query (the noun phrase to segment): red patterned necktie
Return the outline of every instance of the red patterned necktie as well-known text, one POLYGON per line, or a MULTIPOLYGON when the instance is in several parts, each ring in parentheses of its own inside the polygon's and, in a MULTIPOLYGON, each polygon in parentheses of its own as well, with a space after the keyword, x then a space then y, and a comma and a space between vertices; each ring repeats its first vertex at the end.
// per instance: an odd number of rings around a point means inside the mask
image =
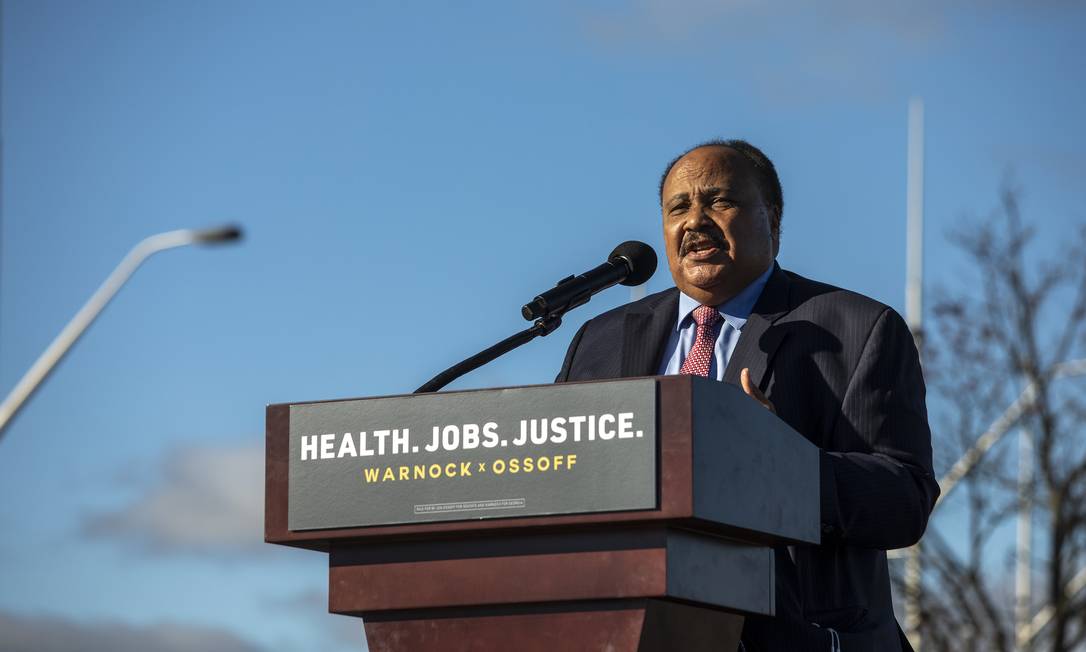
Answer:
POLYGON ((721 316, 715 308, 703 305, 693 310, 693 319, 697 326, 695 341, 678 373, 708 377, 714 352, 717 332, 716 326, 722 320, 721 316))

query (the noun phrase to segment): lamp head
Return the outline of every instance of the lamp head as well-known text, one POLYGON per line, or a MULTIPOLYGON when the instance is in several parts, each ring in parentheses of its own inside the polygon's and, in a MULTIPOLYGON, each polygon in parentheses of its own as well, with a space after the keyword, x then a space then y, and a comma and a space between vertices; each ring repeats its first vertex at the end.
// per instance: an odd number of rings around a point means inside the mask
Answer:
POLYGON ((225 225, 223 226, 197 230, 193 231, 194 242, 201 244, 215 244, 231 242, 240 240, 243 232, 240 226, 236 225, 225 225))

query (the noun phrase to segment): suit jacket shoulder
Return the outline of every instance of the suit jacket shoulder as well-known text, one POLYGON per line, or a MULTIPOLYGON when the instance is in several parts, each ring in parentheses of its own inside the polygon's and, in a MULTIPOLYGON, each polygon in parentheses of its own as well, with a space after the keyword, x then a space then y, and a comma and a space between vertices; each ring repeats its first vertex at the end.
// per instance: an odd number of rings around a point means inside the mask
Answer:
MULTIPOLYGON (((864 361, 881 363, 875 371, 891 380, 899 366, 916 364, 917 356, 912 337, 900 315, 886 304, 858 293, 806 278, 793 272, 778 270, 767 286, 743 332, 733 360, 736 367, 750 366, 761 389, 775 395, 775 402, 782 408, 779 414, 818 445, 826 446, 837 427, 846 398, 864 361)), ((729 365, 729 374, 738 377, 738 370, 729 365)))
POLYGON ((804 277, 794 272, 781 270, 787 281, 789 298, 788 303, 789 312, 799 311, 801 315, 815 314, 820 315, 840 315, 842 319, 849 319, 873 325, 875 321, 887 311, 896 312, 886 304, 856 292, 804 277))
POLYGON ((844 390, 873 338, 877 346, 912 347, 912 340, 904 321, 897 312, 885 304, 869 297, 825 283, 808 279, 793 272, 778 270, 760 299, 740 339, 736 366, 757 366, 762 363, 761 355, 771 367, 776 348, 783 342, 787 343, 784 349, 812 363, 820 378, 844 390), (749 359, 752 347, 755 351, 754 359, 749 359))

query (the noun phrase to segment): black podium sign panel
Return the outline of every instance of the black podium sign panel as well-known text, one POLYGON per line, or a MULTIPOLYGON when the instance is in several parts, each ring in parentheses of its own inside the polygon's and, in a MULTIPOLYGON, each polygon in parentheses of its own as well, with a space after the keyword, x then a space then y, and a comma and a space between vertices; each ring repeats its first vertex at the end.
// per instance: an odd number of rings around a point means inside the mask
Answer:
POLYGON ((653 379, 572 385, 558 385, 299 404, 289 406, 290 448, 288 502, 288 529, 303 530, 504 517, 648 509, 657 507, 657 446, 656 391, 653 379))

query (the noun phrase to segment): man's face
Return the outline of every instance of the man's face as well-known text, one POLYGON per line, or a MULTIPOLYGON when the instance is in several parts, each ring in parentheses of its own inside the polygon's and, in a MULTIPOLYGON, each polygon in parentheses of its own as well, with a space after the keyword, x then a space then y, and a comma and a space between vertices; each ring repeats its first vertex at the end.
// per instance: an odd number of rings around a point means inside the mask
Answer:
POLYGON ((670 271, 677 287, 687 295, 705 305, 717 305, 733 297, 769 267, 776 256, 778 245, 775 227, 778 221, 777 209, 767 206, 759 189, 752 164, 739 153, 729 148, 714 146, 693 150, 676 163, 664 181, 662 206, 664 237, 670 271))

